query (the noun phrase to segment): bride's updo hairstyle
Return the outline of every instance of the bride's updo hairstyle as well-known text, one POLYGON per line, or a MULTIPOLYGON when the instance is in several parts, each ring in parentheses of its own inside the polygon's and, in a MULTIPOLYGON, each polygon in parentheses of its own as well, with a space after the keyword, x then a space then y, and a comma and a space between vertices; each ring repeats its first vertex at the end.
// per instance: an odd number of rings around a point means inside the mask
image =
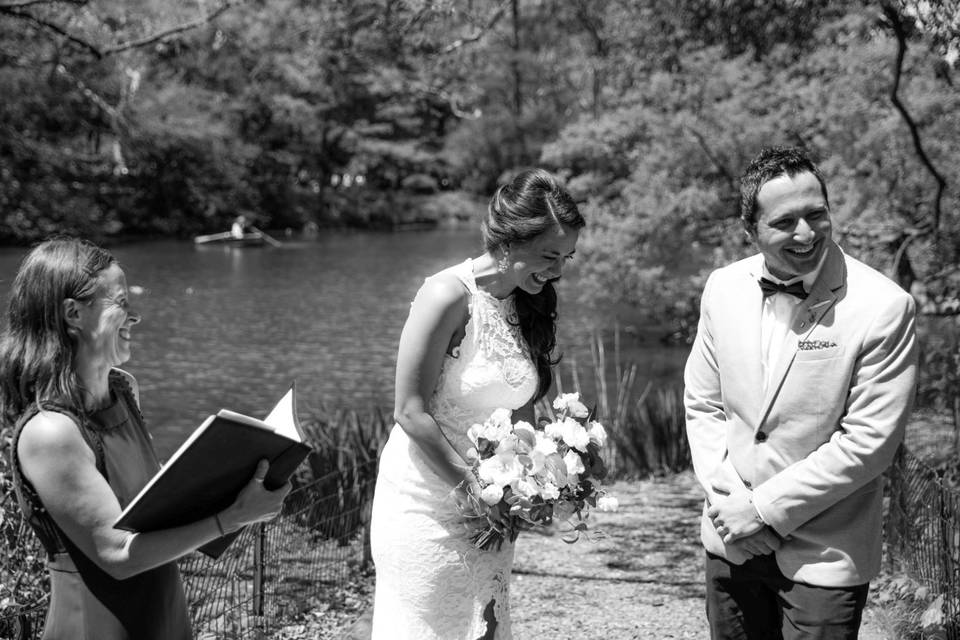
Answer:
MULTIPOLYGON (((491 199, 482 226, 484 249, 493 256, 501 253, 511 245, 526 243, 548 230, 560 227, 580 230, 586 224, 572 198, 553 175, 543 169, 531 169, 519 173, 508 183, 499 187, 491 199)), ((552 382, 551 366, 560 361, 552 355, 556 344, 557 295, 552 282, 547 282, 538 294, 531 294, 519 288, 513 292, 519 327, 538 370, 539 385, 535 400, 547 394, 552 382)))

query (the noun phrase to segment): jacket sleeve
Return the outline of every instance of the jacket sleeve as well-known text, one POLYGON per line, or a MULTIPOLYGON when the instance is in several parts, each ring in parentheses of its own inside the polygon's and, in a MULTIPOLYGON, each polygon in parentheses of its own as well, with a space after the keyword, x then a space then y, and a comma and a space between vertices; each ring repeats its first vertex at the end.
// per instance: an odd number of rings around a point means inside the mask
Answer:
POLYGON ((716 285, 717 275, 715 271, 708 279, 701 299, 699 323, 696 336, 684 370, 684 397, 686 429, 695 475, 710 502, 717 496, 712 487, 714 479, 722 478, 735 488, 744 486, 742 481, 727 459, 727 418, 722 399, 719 366, 711 321, 712 293, 716 285))

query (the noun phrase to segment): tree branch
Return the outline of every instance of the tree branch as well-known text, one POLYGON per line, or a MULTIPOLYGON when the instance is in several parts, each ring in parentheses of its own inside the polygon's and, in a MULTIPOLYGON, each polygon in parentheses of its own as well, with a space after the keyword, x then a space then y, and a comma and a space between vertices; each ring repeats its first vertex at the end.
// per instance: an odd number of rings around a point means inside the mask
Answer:
POLYGON ((104 113, 111 125, 111 127, 118 136, 129 131, 129 125, 119 111, 111 105, 102 97, 92 90, 81 80, 69 72, 63 64, 56 65, 56 73, 75 86, 75 87, 82 95, 104 113))
POLYGON ((82 6, 87 4, 89 0, 21 0, 17 2, 10 2, 0 3, 0 9, 20 9, 29 7, 34 5, 43 4, 67 3, 82 6))
POLYGON ((922 163, 937 182, 937 191, 934 203, 933 228, 933 239, 938 239, 942 208, 942 199, 946 186, 946 181, 934 166, 924 150, 916 124, 899 97, 899 90, 902 73, 903 64, 907 48, 907 36, 902 17, 898 9, 891 4, 883 3, 883 13, 889 22, 897 41, 897 52, 894 65, 894 75, 890 95, 891 102, 904 120, 909 130, 916 153, 922 163))
POLYGON ((235 5, 240 4, 244 0, 225 0, 222 5, 215 10, 205 16, 191 22, 182 24, 160 32, 135 40, 120 43, 111 47, 104 49, 104 54, 108 55, 131 49, 150 45, 176 34, 194 29, 212 21, 235 5))
POLYGON ((691 126, 684 124, 682 128, 693 136, 707 157, 726 180, 734 193, 738 192, 738 180, 728 168, 710 148, 702 134, 691 126))
MULTIPOLYGON (((48 3, 48 0, 23 0, 18 4, 0 5, 0 14, 6 14, 24 20, 32 22, 42 28, 53 32, 92 54, 98 59, 128 50, 150 45, 176 34, 191 30, 210 22, 231 8, 245 0, 225 0, 222 5, 210 13, 196 20, 173 27, 138 39, 122 42, 108 47, 102 48, 75 35, 70 33, 56 23, 19 9, 34 4, 48 3)), ((68 3, 80 5, 86 4, 86 0, 61 0, 68 3)))
POLYGON ((472 35, 456 40, 442 49, 440 53, 448 54, 468 44, 479 41, 488 31, 495 27, 504 14, 508 5, 510 4, 510 0, 505 0, 500 5, 487 22, 483 28, 479 29, 472 35))
POLYGON ((61 27, 54 23, 27 12, 0 6, 0 14, 4 14, 12 16, 16 18, 32 22, 41 28, 49 30, 61 36, 92 54, 99 59, 103 57, 103 53, 97 46, 69 33, 61 27))

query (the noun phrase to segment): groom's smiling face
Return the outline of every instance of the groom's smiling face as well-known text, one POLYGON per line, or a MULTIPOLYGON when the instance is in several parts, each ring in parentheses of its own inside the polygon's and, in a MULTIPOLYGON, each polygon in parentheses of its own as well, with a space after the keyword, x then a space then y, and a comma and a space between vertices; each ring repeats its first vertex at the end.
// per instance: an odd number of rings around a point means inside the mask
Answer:
POLYGON ((816 268, 827 249, 832 230, 832 225, 828 205, 819 181, 815 175, 809 172, 802 172, 794 176, 780 175, 763 184, 757 194, 757 206, 758 214, 756 226, 748 233, 763 255, 767 266, 772 275, 783 280, 788 280, 810 273, 816 268))

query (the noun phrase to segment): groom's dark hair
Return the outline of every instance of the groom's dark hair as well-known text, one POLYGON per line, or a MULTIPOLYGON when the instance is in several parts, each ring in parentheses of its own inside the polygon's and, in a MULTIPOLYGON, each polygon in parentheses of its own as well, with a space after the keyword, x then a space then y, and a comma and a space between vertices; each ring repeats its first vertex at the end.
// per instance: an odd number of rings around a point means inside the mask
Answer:
POLYGON ((740 218, 745 228, 750 231, 755 229, 757 221, 757 196, 762 186, 770 180, 783 175, 793 177, 801 173, 810 172, 818 179, 825 202, 829 205, 825 182, 819 169, 806 150, 799 147, 787 147, 773 146, 762 149, 752 161, 740 178, 740 218))
MULTIPOLYGON (((521 172, 497 189, 489 204, 481 229, 485 250, 492 255, 508 249, 510 245, 528 242, 546 231, 560 227, 579 229, 586 225, 574 200, 557 177, 542 169, 530 169, 521 172)), ((535 400, 545 396, 552 383, 552 367, 561 359, 552 355, 556 345, 557 296, 552 282, 546 282, 538 294, 531 294, 518 287, 514 293, 518 327, 527 344, 537 368, 539 384, 535 400)))

